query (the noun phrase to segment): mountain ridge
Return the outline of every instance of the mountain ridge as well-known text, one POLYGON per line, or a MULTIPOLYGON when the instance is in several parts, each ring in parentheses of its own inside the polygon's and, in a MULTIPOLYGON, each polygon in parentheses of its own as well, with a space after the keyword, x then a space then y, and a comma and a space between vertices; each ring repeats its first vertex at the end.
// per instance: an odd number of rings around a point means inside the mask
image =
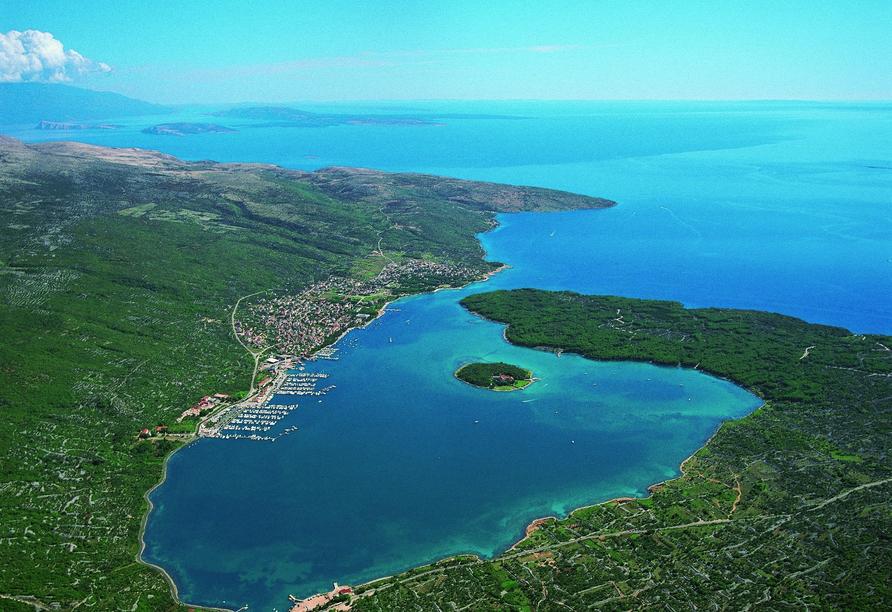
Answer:
POLYGON ((62 123, 69 122, 87 121, 117 117, 168 114, 175 111, 170 107, 147 102, 124 96, 116 93, 84 89, 61 84, 33 83, 0 83, 0 124, 25 124, 45 121, 62 123))

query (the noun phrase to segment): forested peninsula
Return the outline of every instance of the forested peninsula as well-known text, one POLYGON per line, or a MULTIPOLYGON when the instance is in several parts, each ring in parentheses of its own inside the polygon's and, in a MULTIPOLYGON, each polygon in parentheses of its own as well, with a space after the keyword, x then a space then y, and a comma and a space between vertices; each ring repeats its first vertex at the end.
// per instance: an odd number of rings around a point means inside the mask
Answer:
POLYGON ((315 350, 366 319, 369 309, 396 297, 479 280, 500 265, 485 261, 475 234, 493 228, 496 212, 564 210, 613 206, 611 201, 551 190, 341 167, 305 173, 269 165, 183 161, 157 152, 66 143, 28 144, 0 135, 0 415, 0 610, 181 610, 162 574, 137 562, 141 521, 147 507, 144 494, 160 480, 163 458, 192 437, 188 432, 168 433, 182 412, 208 396, 244 394, 250 388, 255 362, 241 341, 276 351, 288 341, 301 350, 315 350), (250 314, 251 306, 306 299, 340 305, 359 286, 371 293, 330 321, 322 321, 306 338, 293 336, 299 320, 269 331, 262 340, 238 327, 234 312, 250 314))
POLYGON ((695 368, 734 382, 763 398, 766 405, 742 420, 725 423, 706 445, 682 464, 682 477, 652 486, 648 498, 616 500, 575 511, 568 518, 536 520, 525 539, 495 560, 457 557, 358 588, 352 610, 683 610, 783 610, 788 609, 877 610, 892 601, 892 417, 892 336, 857 334, 772 313, 711 308, 687 310, 677 303, 526 289, 470 295, 461 301, 472 312, 507 325, 505 336, 512 343, 542 350, 573 352, 590 359, 646 361, 671 367, 695 368))

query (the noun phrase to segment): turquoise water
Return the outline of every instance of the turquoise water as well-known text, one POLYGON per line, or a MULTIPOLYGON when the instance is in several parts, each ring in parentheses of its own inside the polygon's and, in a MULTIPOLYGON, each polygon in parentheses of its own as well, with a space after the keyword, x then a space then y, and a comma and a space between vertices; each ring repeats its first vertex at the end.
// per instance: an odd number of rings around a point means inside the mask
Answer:
POLYGON ((571 509, 618 496, 644 496, 648 485, 677 475, 680 462, 709 438, 719 422, 751 412, 759 401, 731 384, 694 372, 629 363, 594 363, 572 355, 556 355, 510 346, 501 338, 501 326, 474 317, 455 304, 464 289, 399 301, 381 320, 340 342, 339 360, 311 363, 306 370, 329 373, 326 383, 337 387, 321 399, 306 400, 279 426, 299 429, 273 443, 203 439, 170 459, 167 482, 151 496, 156 508, 148 520, 145 558, 168 569, 186 601, 222 605, 222 600, 264 609, 283 603, 290 592, 300 596, 331 588, 331 582, 355 584, 458 553, 494 556, 522 537, 526 525, 537 516, 565 516, 571 509), (498 393, 477 389, 453 379, 453 371, 463 364, 480 360, 507 361, 532 369, 541 380, 524 391, 498 393))
POLYGON ((501 215, 498 230, 479 237, 490 258, 514 266, 483 284, 400 301, 384 318, 342 340, 339 361, 318 363, 337 387, 319 401, 306 401, 278 426, 300 429, 274 443, 204 439, 173 456, 167 481, 152 494, 156 507, 147 524, 145 558, 169 570, 186 602, 283 610, 287 594, 304 595, 341 583, 357 583, 456 553, 497 554, 519 538, 531 519, 618 496, 643 495, 650 484, 676 475, 679 463, 703 444, 723 420, 747 414, 757 406, 755 398, 726 383, 692 372, 634 364, 602 364, 510 347, 501 339, 501 327, 466 314, 456 303, 465 292, 525 286, 676 300, 689 306, 756 307, 860 332, 892 333, 892 311, 885 306, 892 291, 892 105, 804 103, 426 103, 409 109, 380 104, 357 110, 432 118, 446 125, 434 127, 343 126, 321 129, 239 127, 241 133, 168 138, 140 134, 141 127, 166 121, 207 121, 199 109, 185 109, 179 117, 149 118, 114 132, 39 132, 28 126, 5 126, 0 131, 29 141, 71 138, 105 145, 156 148, 187 159, 262 161, 310 171, 328 165, 361 166, 557 188, 611 198, 620 203, 614 209, 538 215, 501 215), (451 373, 465 362, 484 359, 510 361, 533 369, 542 380, 523 392, 493 394, 457 383, 451 373))

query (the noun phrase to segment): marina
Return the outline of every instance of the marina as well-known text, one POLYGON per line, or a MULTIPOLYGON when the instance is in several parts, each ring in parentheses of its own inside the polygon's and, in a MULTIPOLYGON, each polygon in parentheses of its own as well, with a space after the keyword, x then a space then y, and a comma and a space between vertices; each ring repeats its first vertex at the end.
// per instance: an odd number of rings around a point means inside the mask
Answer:
POLYGON ((330 346, 318 350, 313 357, 314 359, 318 359, 336 361, 339 359, 333 355, 340 349, 330 346))
POLYGON ((199 436, 227 439, 246 439, 258 441, 274 441, 298 429, 297 426, 291 426, 274 435, 269 432, 286 416, 299 407, 298 403, 280 404, 273 404, 269 402, 277 395, 323 396, 336 386, 332 385, 317 389, 318 382, 328 378, 328 373, 310 373, 298 371, 279 375, 263 394, 226 408, 202 423, 199 429, 199 436))
POLYGON ((317 390, 316 386, 318 381, 327 378, 329 374, 323 373, 312 373, 298 372, 289 375, 277 390, 275 394, 284 395, 313 395, 318 396, 324 394, 336 386, 332 385, 317 390))

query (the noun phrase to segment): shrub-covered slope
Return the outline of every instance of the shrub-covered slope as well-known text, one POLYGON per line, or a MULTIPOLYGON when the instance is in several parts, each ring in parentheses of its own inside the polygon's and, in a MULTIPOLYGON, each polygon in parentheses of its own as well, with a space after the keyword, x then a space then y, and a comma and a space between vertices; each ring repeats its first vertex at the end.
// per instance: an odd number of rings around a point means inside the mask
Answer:
MULTIPOLYGON (((350 277, 380 270, 387 262, 420 260, 460 265, 468 274, 454 282, 467 282, 492 270, 473 235, 490 228, 496 211, 600 207, 613 203, 583 196, 426 176, 332 169, 309 173, 256 164, 187 163, 160 153, 68 143, 27 144, 0 135, 0 521, 0 609, 12 606, 107 610, 167 610, 172 606, 170 589, 158 573, 135 562, 145 492, 160 479, 162 458, 179 443, 173 439, 137 442, 136 433, 169 423, 205 395, 247 390, 254 362, 234 338, 230 317, 238 298, 262 291, 294 291, 331 276, 350 277)), ((410 286, 427 289, 422 278, 410 286)))

